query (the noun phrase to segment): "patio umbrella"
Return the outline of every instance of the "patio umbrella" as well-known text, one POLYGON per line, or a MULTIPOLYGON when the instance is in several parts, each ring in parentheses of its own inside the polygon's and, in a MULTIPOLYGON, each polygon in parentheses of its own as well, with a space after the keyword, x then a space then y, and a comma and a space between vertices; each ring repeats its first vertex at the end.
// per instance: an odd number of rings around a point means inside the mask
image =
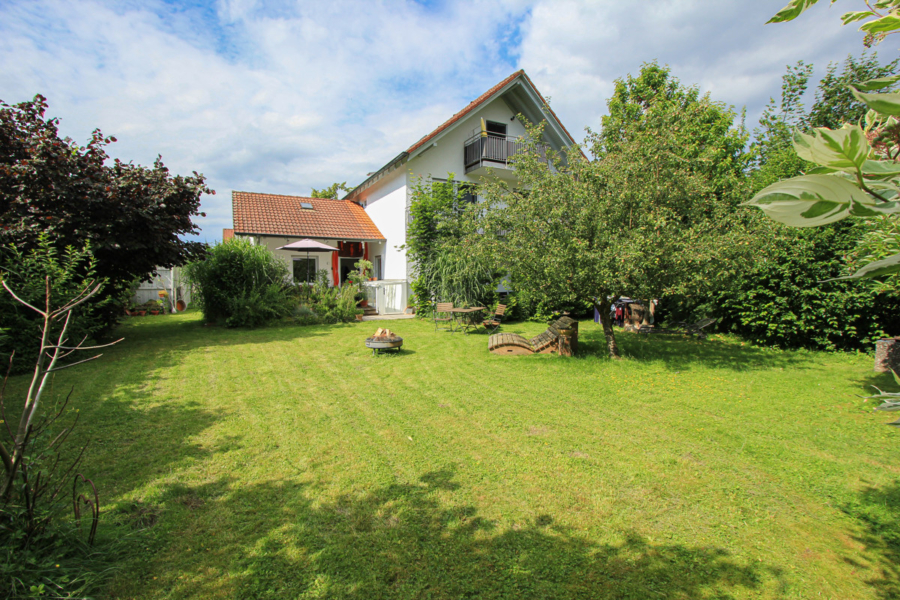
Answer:
POLYGON ((338 249, 322 243, 306 238, 286 245, 278 248, 277 250, 306 251, 307 257, 307 290, 308 292, 309 276, 309 252, 337 252, 338 249))

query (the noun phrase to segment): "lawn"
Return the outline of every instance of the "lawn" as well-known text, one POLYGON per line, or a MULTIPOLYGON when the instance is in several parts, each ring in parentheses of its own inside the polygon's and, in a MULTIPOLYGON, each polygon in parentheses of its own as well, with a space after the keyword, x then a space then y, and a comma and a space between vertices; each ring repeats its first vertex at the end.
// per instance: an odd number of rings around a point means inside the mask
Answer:
MULTIPOLYGON (((76 386, 73 403, 83 414, 77 437, 92 440, 83 470, 99 487, 104 510, 99 543, 127 534, 125 547, 100 598, 900 598, 898 431, 882 424, 891 419, 861 400, 871 383, 893 390, 889 377, 873 374, 869 356, 763 350, 721 336, 701 342, 674 337, 619 336, 627 358, 616 363, 602 357, 602 334, 593 322, 581 323, 581 354, 571 359, 548 356, 502 357, 487 353, 487 336, 436 333, 427 321, 394 321, 388 325, 406 339, 402 354, 373 357, 362 342, 380 323, 308 327, 284 326, 247 331, 204 326, 197 313, 132 319, 120 329, 125 340, 96 362, 57 374, 55 393, 76 386)), ((505 325, 505 331, 536 334, 540 324, 505 325)), ((26 382, 21 376, 10 383, 11 393, 21 392, 26 382)))

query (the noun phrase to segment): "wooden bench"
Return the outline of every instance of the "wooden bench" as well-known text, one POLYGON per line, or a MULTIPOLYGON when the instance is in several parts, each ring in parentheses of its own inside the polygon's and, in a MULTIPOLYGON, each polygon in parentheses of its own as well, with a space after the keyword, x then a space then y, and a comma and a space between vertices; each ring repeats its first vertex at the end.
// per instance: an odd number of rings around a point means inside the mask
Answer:
POLYGON ((571 356, 577 348, 578 322, 568 317, 562 317, 551 324, 546 331, 528 340, 521 335, 508 333, 499 333, 491 335, 488 341, 488 348, 491 353, 503 355, 543 354, 556 353, 562 355, 571 356))

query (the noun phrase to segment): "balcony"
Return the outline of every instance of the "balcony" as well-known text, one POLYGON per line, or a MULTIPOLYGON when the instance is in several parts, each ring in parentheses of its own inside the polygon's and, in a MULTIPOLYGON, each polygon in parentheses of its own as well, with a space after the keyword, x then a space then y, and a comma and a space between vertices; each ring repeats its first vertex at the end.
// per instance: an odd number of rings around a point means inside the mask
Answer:
POLYGON ((487 174, 486 168, 490 168, 506 170, 514 169, 509 163, 509 159, 525 149, 526 143, 520 138, 516 138, 494 134, 487 134, 477 133, 464 142, 464 154, 465 174, 487 174))

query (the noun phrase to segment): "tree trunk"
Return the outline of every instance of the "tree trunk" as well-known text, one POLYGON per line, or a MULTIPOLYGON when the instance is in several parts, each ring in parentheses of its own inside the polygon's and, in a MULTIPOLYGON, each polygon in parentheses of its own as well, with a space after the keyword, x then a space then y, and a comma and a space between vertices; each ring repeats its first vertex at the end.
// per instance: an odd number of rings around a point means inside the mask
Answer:
POLYGON ((615 335, 610 317, 610 310, 612 303, 604 298, 599 303, 595 303, 595 307, 598 311, 600 316, 600 320, 606 340, 610 358, 617 359, 621 358, 617 344, 615 339, 615 335))

